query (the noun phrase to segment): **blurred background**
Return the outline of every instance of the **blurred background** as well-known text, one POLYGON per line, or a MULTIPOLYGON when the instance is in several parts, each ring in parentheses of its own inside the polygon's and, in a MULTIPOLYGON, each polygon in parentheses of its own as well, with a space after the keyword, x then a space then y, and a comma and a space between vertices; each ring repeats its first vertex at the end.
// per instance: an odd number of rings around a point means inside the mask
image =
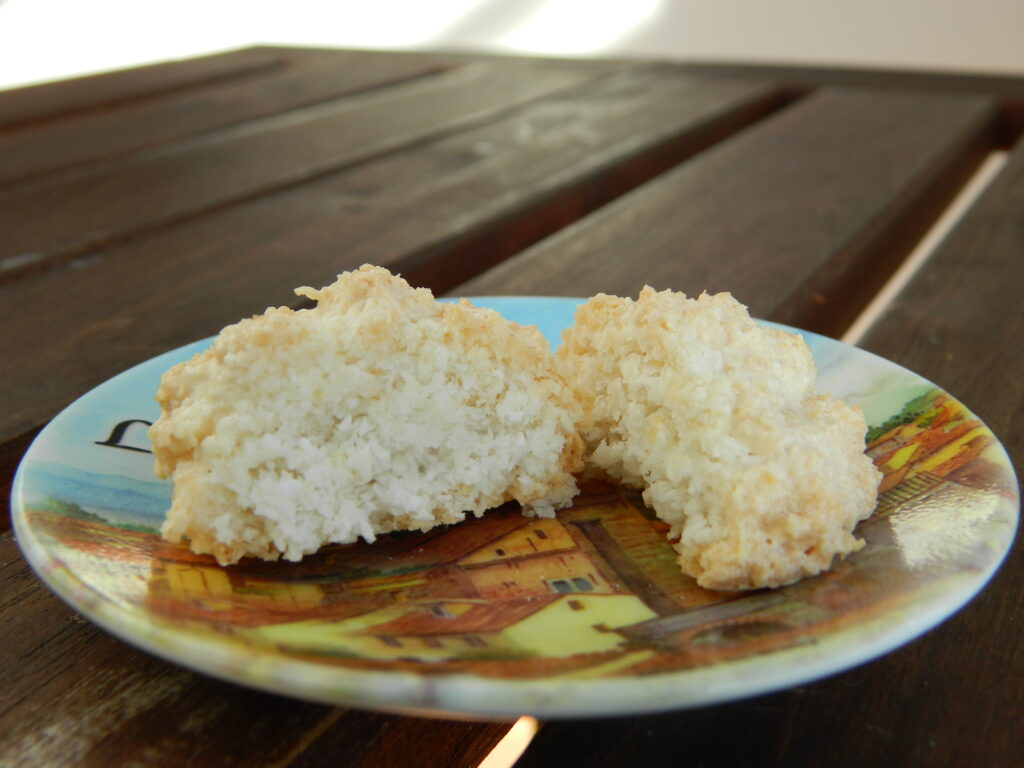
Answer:
POLYGON ((180 0, 158 4, 131 0, 0 0, 0 89, 262 43, 388 49, 434 49, 574 56, 618 56, 879 67, 1015 74, 1024 74, 1024 0, 611 0, 296 0, 180 0))

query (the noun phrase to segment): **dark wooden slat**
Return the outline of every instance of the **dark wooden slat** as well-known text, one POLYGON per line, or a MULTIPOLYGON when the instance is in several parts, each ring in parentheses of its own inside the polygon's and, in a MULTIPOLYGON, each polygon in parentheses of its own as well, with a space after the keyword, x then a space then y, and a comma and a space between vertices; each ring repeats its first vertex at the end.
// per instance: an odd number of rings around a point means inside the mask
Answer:
POLYGON ((282 51, 267 48, 246 49, 88 76, 0 92, 0 129, 53 118, 84 110, 93 109, 145 96, 171 92, 205 83, 246 77, 283 68, 291 56, 282 51))
POLYGON ((899 89, 928 90, 991 96, 1001 103, 1002 123, 998 138, 1002 144, 1010 146, 1024 129, 1024 78, 1005 75, 973 74, 908 70, 832 68, 751 63, 745 64, 692 61, 681 65, 688 71, 701 75, 766 81, 778 86, 802 91, 827 85, 841 85, 864 86, 882 90, 899 89))
POLYGON ((0 500, 2 500, 4 512, 0 517, 0 532, 8 530, 11 526, 9 510, 7 500, 11 498, 11 492, 15 473, 23 456, 41 428, 30 430, 14 439, 0 443, 0 500))
POLYGON ((874 89, 929 90, 964 93, 974 95, 982 94, 1024 99, 1024 77, 994 74, 973 74, 955 71, 927 71, 908 69, 866 68, 784 65, 756 62, 743 63, 698 61, 681 61, 680 66, 687 71, 703 76, 719 76, 731 79, 740 78, 747 80, 768 80, 777 84, 795 85, 805 89, 826 85, 839 85, 869 87, 874 89))
POLYGON ((236 79, 203 84, 140 101, 131 101, 57 121, 0 132, 0 184, 9 184, 45 172, 90 163, 173 140, 330 100, 341 96, 414 79, 459 66, 455 61, 437 57, 407 57, 339 52, 334 56, 259 72, 240 81, 236 79))
POLYGON ((387 768, 391 766, 413 765, 476 768, 509 729, 508 723, 467 722, 406 717, 348 710, 344 717, 327 729, 306 748, 287 764, 289 768, 333 768, 340 765, 349 768, 387 768))
POLYGON ((590 295, 601 291, 633 296, 645 284, 693 293, 729 290, 755 314, 827 334, 839 334, 869 301, 980 160, 991 142, 996 108, 986 98, 900 92, 880 93, 855 89, 828 89, 813 95, 541 243, 524 254, 459 287, 460 294, 555 294, 590 295))
POLYGON ((208 209, 278 189, 391 151, 441 132, 486 120, 496 112, 588 79, 593 73, 570 66, 539 65, 528 61, 469 66, 380 93, 367 94, 259 121, 177 145, 176 151, 134 158, 70 178, 0 191, 0 230, 6 234, 0 245, 0 267, 9 279, 23 271, 45 265, 48 260, 198 214, 208 209))
MULTIPOLYGON (((965 608, 931 632, 907 646, 865 666, 821 682, 753 700, 688 712, 593 722, 548 723, 516 768, 553 765, 570 754, 574 762, 597 767, 627 765, 636 754, 644 755, 644 766, 678 766, 681 753, 696 766, 752 765, 797 768, 827 764, 838 768, 871 765, 917 768, 958 768, 965 765, 1018 766, 1024 753, 1024 733, 1018 718, 1024 707, 1024 605, 1019 588, 1024 578, 1024 552, 1019 539, 990 585, 965 608)), ((1020 475, 1024 464, 1024 359, 1016 342, 1024 333, 1024 313, 1020 301, 1024 285, 1024 144, 1015 150, 1009 163, 926 264, 867 333, 861 345, 926 376, 966 402, 1001 437, 1020 475)))
POLYGON ((187 671, 130 648, 71 612, 40 583, 21 558, 9 532, 0 535, 0 678, 4 681, 4 695, 0 700, 0 764, 23 766, 81 765, 101 767, 124 765, 383 765, 381 754, 417 754, 425 765, 476 765, 508 730, 508 724, 439 722, 334 708, 249 690, 187 671))
POLYGON ((10 363, 0 373, 8 405, 0 414, 0 435, 4 442, 47 419, 74 397, 127 366, 274 304, 294 302, 293 285, 329 283, 337 273, 367 261, 388 265, 440 291, 507 256, 772 109, 779 101, 770 89, 720 81, 710 85, 664 67, 640 68, 579 86, 525 106, 494 123, 453 135, 282 193, 231 208, 107 251, 74 270, 60 270, 24 278, 0 289, 0 322, 9 331, 0 340, 0 355, 10 363), (61 306, 40 321, 40 307, 61 306))

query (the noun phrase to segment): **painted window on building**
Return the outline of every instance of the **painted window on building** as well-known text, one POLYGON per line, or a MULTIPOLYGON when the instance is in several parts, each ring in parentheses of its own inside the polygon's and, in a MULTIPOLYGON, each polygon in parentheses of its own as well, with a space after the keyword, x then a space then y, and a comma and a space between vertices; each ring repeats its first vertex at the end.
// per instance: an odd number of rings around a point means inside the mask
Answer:
POLYGON ((579 577, 572 579, 572 583, 576 590, 583 592, 593 590, 593 584, 588 579, 579 577))
POLYGON ((558 579, 547 582, 551 590, 557 593, 586 592, 592 591, 594 588, 593 584, 589 579, 581 577, 575 577, 571 579, 558 579))

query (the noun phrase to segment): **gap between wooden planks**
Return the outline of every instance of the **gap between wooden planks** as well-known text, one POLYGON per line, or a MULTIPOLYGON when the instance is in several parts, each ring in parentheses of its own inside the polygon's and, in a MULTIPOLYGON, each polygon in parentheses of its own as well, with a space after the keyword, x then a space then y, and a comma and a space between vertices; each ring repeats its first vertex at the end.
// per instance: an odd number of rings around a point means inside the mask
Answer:
POLYGON ((878 318, 925 263, 1008 161, 1008 153, 1002 149, 990 153, 908 255, 901 265, 871 301, 853 321, 838 339, 846 344, 855 345, 859 342, 878 318))

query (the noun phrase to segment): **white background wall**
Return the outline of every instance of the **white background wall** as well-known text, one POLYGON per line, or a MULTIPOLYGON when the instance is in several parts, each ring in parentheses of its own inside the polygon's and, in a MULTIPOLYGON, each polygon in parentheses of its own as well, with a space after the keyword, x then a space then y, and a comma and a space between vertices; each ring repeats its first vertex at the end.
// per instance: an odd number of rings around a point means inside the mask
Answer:
POLYGON ((179 0, 157 3, 150 0, 0 0, 0 88, 259 43, 391 48, 428 48, 578 55, 624 55, 675 58, 810 63, 1024 74, 1024 0, 276 0, 179 0))

